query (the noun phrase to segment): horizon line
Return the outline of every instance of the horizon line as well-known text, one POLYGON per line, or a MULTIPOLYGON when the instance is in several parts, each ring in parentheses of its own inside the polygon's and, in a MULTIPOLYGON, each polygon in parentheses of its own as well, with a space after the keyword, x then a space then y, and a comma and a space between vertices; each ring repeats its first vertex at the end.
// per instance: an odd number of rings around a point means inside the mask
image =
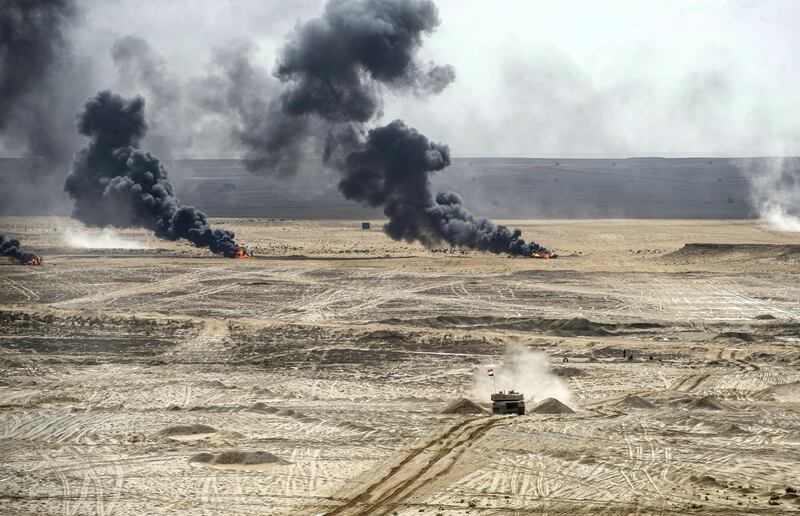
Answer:
MULTIPOLYGON (((762 154, 735 154, 713 153, 708 154, 694 153, 639 153, 634 155, 596 154, 587 153, 583 154, 564 154, 556 153, 546 154, 511 153, 507 154, 480 154, 450 155, 454 159, 538 159, 542 160, 553 159, 576 160, 615 160, 638 159, 774 159, 799 158, 800 154, 775 155, 766 153, 762 154)), ((236 156, 197 156, 185 155, 183 156, 157 157, 162 161, 189 160, 212 160, 245 161, 245 158, 236 156)), ((0 159, 45 159, 41 157, 18 155, 0 155, 0 159)), ((300 158, 302 160, 321 160, 319 156, 309 156, 300 158)))

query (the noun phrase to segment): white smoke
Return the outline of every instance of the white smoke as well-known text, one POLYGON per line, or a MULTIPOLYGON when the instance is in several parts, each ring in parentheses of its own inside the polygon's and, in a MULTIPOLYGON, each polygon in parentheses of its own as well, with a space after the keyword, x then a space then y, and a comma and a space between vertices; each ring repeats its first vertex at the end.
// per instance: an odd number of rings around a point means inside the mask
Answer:
POLYGON ((750 183, 750 190, 751 200, 762 222, 777 231, 800 232, 800 163, 793 159, 776 158, 748 162, 743 166, 744 172, 750 183))
POLYGON ((791 232, 800 232, 800 217, 788 213, 787 208, 780 204, 775 204, 769 203, 760 208, 760 214, 761 220, 774 229, 778 231, 791 232))
POLYGON ((70 229, 62 232, 62 241, 69 247, 85 249, 146 249, 150 247, 140 241, 124 238, 114 231, 107 228, 98 231, 94 231, 86 229, 80 230, 70 229))
POLYGON ((513 346, 508 348, 499 364, 487 364, 480 367, 474 374, 474 381, 473 394, 475 398, 484 401, 488 401, 492 392, 514 390, 524 394, 526 401, 538 402, 549 397, 555 398, 568 405, 572 406, 572 395, 567 384, 553 372, 548 356, 544 353, 530 351, 521 346, 513 346), (488 377, 487 368, 494 368, 494 377, 488 377))

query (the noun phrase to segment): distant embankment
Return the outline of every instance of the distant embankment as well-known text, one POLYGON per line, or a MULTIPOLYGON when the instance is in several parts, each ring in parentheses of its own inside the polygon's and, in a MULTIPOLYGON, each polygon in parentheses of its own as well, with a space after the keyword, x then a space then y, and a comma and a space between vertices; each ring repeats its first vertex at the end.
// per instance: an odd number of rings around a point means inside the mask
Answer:
MULTIPOLYGON (((461 193, 473 212, 496 218, 696 218, 731 219, 750 218, 754 215, 748 202, 748 182, 732 159, 699 159, 635 158, 616 160, 602 159, 462 158, 434 178, 434 189, 448 189, 461 193)), ((246 171, 240 160, 174 160, 167 163, 181 201, 199 207, 214 216, 307 217, 362 218, 379 217, 381 212, 346 201, 337 191, 337 174, 322 169, 318 160, 307 160, 297 177, 281 180, 254 175, 246 171)), ((61 191, 65 170, 32 176, 23 159, 0 159, 0 214, 68 214, 70 204, 61 191)))
POLYGON ((768 260, 775 260, 792 263, 800 263, 800 245, 788 244, 723 244, 701 243, 689 243, 680 249, 664 256, 662 259, 669 262, 690 263, 699 263, 768 260))

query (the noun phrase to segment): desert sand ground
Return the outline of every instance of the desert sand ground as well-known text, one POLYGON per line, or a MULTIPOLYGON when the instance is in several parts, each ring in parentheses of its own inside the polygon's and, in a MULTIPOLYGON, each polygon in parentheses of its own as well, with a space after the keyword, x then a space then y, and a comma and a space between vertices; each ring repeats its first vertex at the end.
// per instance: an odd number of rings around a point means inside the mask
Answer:
MULTIPOLYGON (((277 514, 776 513, 800 510, 794 490, 800 480, 800 236, 773 232, 749 221, 508 221, 562 254, 559 260, 541 261, 446 249, 432 250, 386 238, 375 220, 371 231, 361 231, 359 221, 217 219, 255 249, 256 260, 228 260, 182 244, 154 240, 142 231, 120 231, 121 237, 147 245, 148 249, 84 249, 68 247, 60 237, 76 224, 64 218, 7 218, 0 225, 46 257, 41 268, 0 263, 0 512, 22 514, 149 514, 156 513, 277 514), (485 404, 475 393, 475 381, 490 363, 500 370, 509 347, 546 353, 552 373, 569 385, 572 413, 507 416, 442 414, 449 402, 463 396, 485 404)), ((544 380, 532 374, 528 409, 548 395, 544 380)))

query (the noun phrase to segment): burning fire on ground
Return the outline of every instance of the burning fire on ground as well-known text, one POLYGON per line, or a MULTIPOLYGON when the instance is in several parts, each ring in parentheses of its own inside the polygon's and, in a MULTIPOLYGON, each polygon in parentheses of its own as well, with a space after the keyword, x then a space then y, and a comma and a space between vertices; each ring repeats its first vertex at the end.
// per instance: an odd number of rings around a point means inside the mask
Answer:
POLYGON ((235 253, 231 258, 238 259, 253 259, 253 250, 248 247, 238 247, 235 253))
POLYGON ((0 256, 7 256, 15 259, 24 265, 42 265, 42 258, 35 254, 25 250, 21 246, 19 240, 0 234, 0 256))
POLYGON ((549 259, 553 259, 558 258, 557 253, 553 250, 542 250, 540 251, 533 251, 531 254, 531 258, 542 259, 546 260, 549 259))

